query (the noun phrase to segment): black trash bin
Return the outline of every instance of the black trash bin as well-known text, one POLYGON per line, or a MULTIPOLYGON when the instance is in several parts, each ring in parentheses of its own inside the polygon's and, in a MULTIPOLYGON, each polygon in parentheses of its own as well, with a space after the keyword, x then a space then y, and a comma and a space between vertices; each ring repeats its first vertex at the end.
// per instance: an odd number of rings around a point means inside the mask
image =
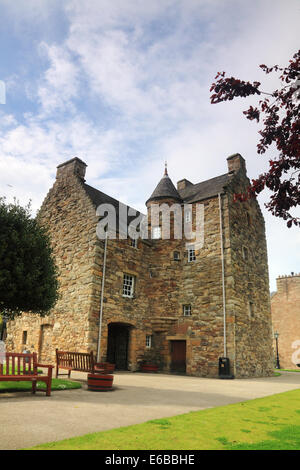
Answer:
POLYGON ((225 357, 220 357, 219 360, 219 378, 224 379, 233 379, 234 377, 230 372, 230 362, 229 358, 225 357))

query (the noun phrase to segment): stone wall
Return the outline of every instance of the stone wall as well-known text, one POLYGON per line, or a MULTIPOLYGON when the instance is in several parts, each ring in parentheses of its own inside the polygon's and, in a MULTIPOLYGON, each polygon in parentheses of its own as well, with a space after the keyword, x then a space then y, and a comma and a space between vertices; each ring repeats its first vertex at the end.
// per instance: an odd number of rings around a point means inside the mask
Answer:
POLYGON ((229 200, 230 251, 232 282, 232 289, 227 291, 228 315, 234 319, 235 352, 235 362, 234 373, 237 377, 258 376, 267 376, 273 374, 272 327, 271 322, 267 250, 265 232, 264 220, 256 199, 251 199, 245 202, 234 202, 234 194, 246 191, 250 183, 245 171, 245 167, 243 164, 237 169, 235 177, 227 191, 229 200))
MULTIPOLYGON (((296 363, 300 363, 300 274, 293 274, 289 276, 284 276, 277 278, 277 291, 271 296, 271 303, 273 332, 279 332, 278 346, 280 365, 282 368, 297 369, 296 363)), ((274 340, 274 352, 276 349, 276 345, 274 340)))
MULTIPOLYGON (((100 360, 107 360, 109 336, 112 326, 125 328, 129 335, 128 352, 128 368, 135 371, 143 360, 155 361, 164 372, 171 371, 173 341, 186 341, 186 372, 191 375, 216 377, 218 373, 218 359, 225 354, 231 360, 232 372, 237 377, 271 375, 273 364, 267 256, 263 218, 256 200, 243 203, 234 203, 234 193, 246 188, 248 183, 242 157, 236 155, 229 158, 229 170, 235 173, 233 181, 225 193, 198 202, 204 207, 204 233, 200 233, 204 245, 196 247, 196 261, 188 262, 186 240, 173 237, 168 240, 139 240, 137 248, 131 246, 130 240, 108 240, 103 305, 100 360), (220 215, 221 204, 224 259, 224 275, 226 318, 226 351, 224 351, 224 323, 220 215), (123 297, 123 274, 133 275, 136 281, 133 298, 123 297), (183 305, 191 305, 191 316, 183 316, 183 305), (146 347, 146 335, 152 335, 151 349, 146 347), (179 252, 179 260, 174 260, 174 251, 179 252)), ((39 213, 40 222, 49 228, 54 254, 59 271, 60 297, 55 307, 47 317, 25 314, 9 324, 7 345, 11 350, 20 351, 27 347, 38 352, 43 361, 53 362, 55 349, 78 351, 98 351, 100 311, 104 253, 104 241, 97 238, 96 231, 97 222, 96 209, 84 189, 85 163, 77 159, 73 159, 58 167, 56 182, 46 197, 39 213), (23 344, 23 331, 27 331, 27 345, 23 344)), ((175 202, 166 198, 165 203, 171 205, 175 202)), ((197 203, 193 203, 193 212, 195 216, 197 203)), ((195 225, 193 230, 203 230, 195 225)), ((153 202, 149 201, 148 210, 153 202)))
POLYGON ((27 343, 26 347, 39 353, 39 357, 44 361, 53 363, 55 358, 55 349, 78 351, 87 351, 90 345, 88 320, 91 313, 91 301, 93 294, 94 276, 98 267, 95 263, 95 252, 97 244, 97 239, 95 229, 96 220, 94 207, 82 188, 82 180, 75 173, 65 172, 59 167, 56 181, 45 199, 38 215, 41 224, 48 228, 59 275, 59 300, 48 316, 41 318, 37 315, 24 314, 8 324, 7 348, 21 353, 25 346, 22 342, 23 331, 27 331, 27 343))

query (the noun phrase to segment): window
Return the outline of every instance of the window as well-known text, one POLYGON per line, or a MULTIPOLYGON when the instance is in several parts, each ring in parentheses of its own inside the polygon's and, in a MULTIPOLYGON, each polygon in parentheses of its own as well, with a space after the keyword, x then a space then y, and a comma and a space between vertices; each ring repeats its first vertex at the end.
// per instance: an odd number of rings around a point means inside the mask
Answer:
POLYGON ((179 261, 180 259, 180 253, 178 251, 174 251, 173 255, 173 259, 176 261, 179 261))
POLYGON ((138 245, 137 240, 137 239, 130 238, 130 245, 135 248, 137 248, 138 245))
POLYGON ((23 331, 22 340, 22 344, 25 344, 23 345, 27 344, 27 331, 23 331))
POLYGON ((126 274, 124 274, 123 279, 123 296, 126 297, 132 297, 134 292, 134 276, 126 274))
POLYGON ((146 335, 146 348, 150 349, 152 344, 152 335, 146 335))
POLYGON ((187 210, 186 212, 185 210, 185 223, 190 223, 192 219, 192 215, 191 210, 187 210))
POLYGON ((152 232, 152 238, 155 239, 160 239, 161 237, 161 227, 157 226, 155 227, 153 227, 152 232))
POLYGON ((186 316, 191 316, 192 312, 191 311, 191 304, 186 304, 188 305, 183 305, 183 315, 186 316))
POLYGON ((251 217, 248 211, 247 213, 246 211, 247 225, 250 226, 252 221, 251 222, 251 217))
POLYGON ((246 262, 249 258, 249 254, 248 249, 247 247, 243 247, 242 249, 243 255, 244 260, 246 260, 246 262))
POLYGON ((249 317, 252 318, 254 317, 254 303, 251 301, 250 300, 248 305, 249 309, 249 317))
POLYGON ((194 246, 190 246, 192 247, 188 248, 188 262, 192 262, 196 260, 196 257, 195 250, 194 246))

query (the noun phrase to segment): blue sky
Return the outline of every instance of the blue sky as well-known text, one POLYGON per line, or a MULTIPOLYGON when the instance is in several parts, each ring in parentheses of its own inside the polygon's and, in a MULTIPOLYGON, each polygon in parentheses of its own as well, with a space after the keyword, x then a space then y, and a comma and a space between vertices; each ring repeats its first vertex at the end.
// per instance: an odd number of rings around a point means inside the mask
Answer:
MULTIPOLYGON (((243 100, 211 106, 209 88, 217 72, 225 70, 229 74, 245 79, 262 81, 265 91, 272 91, 278 84, 275 78, 263 74, 258 65, 286 64, 299 47, 300 4, 298 0, 253 0, 249 3, 242 0, 119 0, 60 0, 0 0, 0 79, 6 84, 6 104, 0 104, 0 194, 11 198, 16 197, 25 205, 31 198, 34 211, 38 208, 54 180, 57 165, 76 155, 88 164, 87 177, 88 183, 144 212, 144 204, 162 175, 166 159, 173 183, 185 177, 195 183, 227 172, 226 157, 239 151, 246 160, 249 178, 254 178, 267 167, 268 156, 256 155, 257 126, 244 118, 242 112, 251 103, 243 100)), ((275 278, 279 275, 300 272, 300 229, 287 229, 284 221, 276 219, 264 210, 263 205, 267 198, 265 194, 258 197, 265 216, 269 256, 271 290, 275 289, 275 278)))

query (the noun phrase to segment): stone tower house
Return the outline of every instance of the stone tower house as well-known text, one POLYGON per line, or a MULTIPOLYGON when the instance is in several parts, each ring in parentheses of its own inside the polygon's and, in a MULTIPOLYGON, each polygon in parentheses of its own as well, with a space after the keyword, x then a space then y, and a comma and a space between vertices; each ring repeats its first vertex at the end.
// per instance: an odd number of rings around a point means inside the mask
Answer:
POLYGON ((243 192, 249 184, 244 160, 238 153, 227 158, 229 172, 196 185, 185 179, 179 181, 176 189, 166 171, 146 203, 148 216, 147 236, 136 240, 129 237, 103 240, 97 236, 96 229, 100 219, 95 210, 103 204, 110 204, 115 208, 119 222, 125 206, 121 207, 118 201, 85 183, 86 164, 76 157, 58 166, 56 181, 43 202, 38 216, 42 224, 48 227, 59 272, 60 297, 55 307, 48 316, 43 318, 27 313, 11 322, 8 328, 7 347, 16 351, 26 348, 36 350, 42 360, 54 361, 55 348, 71 351, 96 351, 99 359, 114 362, 119 369, 137 370, 143 361, 156 362, 163 371, 185 372, 190 375, 214 377, 218 375, 218 358, 226 355, 230 360, 232 373, 237 377, 273 375, 273 356, 267 254, 264 221, 257 201, 253 199, 243 203, 234 201, 234 194, 243 192), (163 205, 171 223, 165 225, 160 211, 163 205), (181 238, 177 233, 186 226, 190 228, 181 238), (165 234, 166 226, 171 231, 165 234))
POLYGON ((276 280, 277 284, 277 291, 271 295, 271 307, 273 328, 273 332, 279 332, 278 343, 278 349, 280 366, 284 368, 295 369, 297 364, 300 363, 300 274, 293 273, 288 276, 281 276, 276 280))

